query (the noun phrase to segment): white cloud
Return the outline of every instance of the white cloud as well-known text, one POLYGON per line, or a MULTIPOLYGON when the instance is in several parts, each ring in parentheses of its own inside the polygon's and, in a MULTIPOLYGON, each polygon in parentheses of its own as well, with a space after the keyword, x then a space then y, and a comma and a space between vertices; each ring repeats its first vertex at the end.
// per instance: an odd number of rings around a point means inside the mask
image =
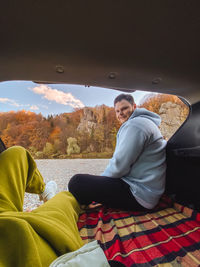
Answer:
POLYGON ((38 106, 34 105, 33 105, 29 107, 31 108, 29 109, 34 110, 39 110, 38 106))
POLYGON ((48 106, 44 105, 39 104, 41 105, 39 105, 41 108, 48 109, 48 106))
POLYGON ((0 98, 0 102, 6 104, 7 104, 18 107, 20 106, 15 100, 7 98, 0 98))
POLYGON ((84 107, 84 105, 80 100, 75 98, 71 93, 66 93, 62 91, 48 87, 47 85, 41 85, 31 89, 34 93, 43 95, 44 97, 45 98, 51 101, 55 101, 56 103, 64 105, 68 105, 74 108, 80 108, 84 107))

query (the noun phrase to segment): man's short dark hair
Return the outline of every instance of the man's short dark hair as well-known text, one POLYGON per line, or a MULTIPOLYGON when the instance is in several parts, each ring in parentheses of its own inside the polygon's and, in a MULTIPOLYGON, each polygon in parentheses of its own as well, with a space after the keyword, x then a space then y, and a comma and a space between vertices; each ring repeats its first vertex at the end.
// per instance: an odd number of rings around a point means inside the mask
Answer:
POLYGON ((117 96, 114 100, 114 105, 115 107, 116 103, 121 101, 124 100, 128 101, 131 105, 134 105, 135 104, 133 96, 129 94, 121 94, 117 96))

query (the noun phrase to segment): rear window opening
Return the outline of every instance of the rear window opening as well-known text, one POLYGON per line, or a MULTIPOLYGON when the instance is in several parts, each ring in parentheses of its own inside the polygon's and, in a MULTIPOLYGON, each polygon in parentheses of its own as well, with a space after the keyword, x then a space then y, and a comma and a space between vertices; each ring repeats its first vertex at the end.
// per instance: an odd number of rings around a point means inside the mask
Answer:
MULTIPOLYGON (((0 87, 1 96, 0 99, 1 106, 0 115, 0 135, 7 147, 15 145, 20 145, 28 149, 36 159, 47 158, 110 158, 115 148, 115 140, 117 131, 120 126, 115 116, 113 105, 114 97, 124 92, 105 88, 91 87, 87 87, 78 85, 58 84, 37 84, 32 82, 22 81, 13 81, 9 82, 1 82, 0 87)), ((133 96, 138 107, 143 107, 160 115, 162 120, 160 128, 165 139, 168 140, 177 130, 182 125, 189 113, 189 107, 176 96, 172 95, 160 94, 143 91, 136 91, 130 94, 133 96)))

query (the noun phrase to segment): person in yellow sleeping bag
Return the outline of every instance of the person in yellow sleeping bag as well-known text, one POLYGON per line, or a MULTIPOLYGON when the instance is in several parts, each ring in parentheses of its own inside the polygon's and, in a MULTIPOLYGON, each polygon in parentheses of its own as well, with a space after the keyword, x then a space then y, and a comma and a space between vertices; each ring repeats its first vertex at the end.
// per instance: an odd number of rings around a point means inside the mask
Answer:
POLYGON ((47 266, 60 255, 79 249, 83 244, 77 228, 77 222, 80 210, 79 204, 70 192, 61 192, 57 194, 52 198, 53 195, 45 184, 33 158, 28 151, 23 148, 18 146, 14 146, 0 153, 0 267, 33 267, 47 266), (48 201, 36 209, 31 212, 23 212, 24 192, 39 194, 48 201))

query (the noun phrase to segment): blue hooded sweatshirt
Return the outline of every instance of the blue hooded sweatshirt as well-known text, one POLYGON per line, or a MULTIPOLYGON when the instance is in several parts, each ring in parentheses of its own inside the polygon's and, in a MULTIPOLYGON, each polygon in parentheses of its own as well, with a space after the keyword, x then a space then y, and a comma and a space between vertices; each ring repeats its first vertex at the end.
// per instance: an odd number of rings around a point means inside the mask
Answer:
POLYGON ((122 178, 125 182, 129 184, 131 192, 139 203, 143 206, 150 209, 154 207, 158 202, 165 189, 166 158, 165 147, 166 149, 166 143, 158 127, 161 121, 160 116, 143 108, 136 108, 133 113, 127 121, 121 125, 117 135, 117 139, 115 151, 112 158, 111 158, 107 167, 101 175, 114 178, 122 178))

